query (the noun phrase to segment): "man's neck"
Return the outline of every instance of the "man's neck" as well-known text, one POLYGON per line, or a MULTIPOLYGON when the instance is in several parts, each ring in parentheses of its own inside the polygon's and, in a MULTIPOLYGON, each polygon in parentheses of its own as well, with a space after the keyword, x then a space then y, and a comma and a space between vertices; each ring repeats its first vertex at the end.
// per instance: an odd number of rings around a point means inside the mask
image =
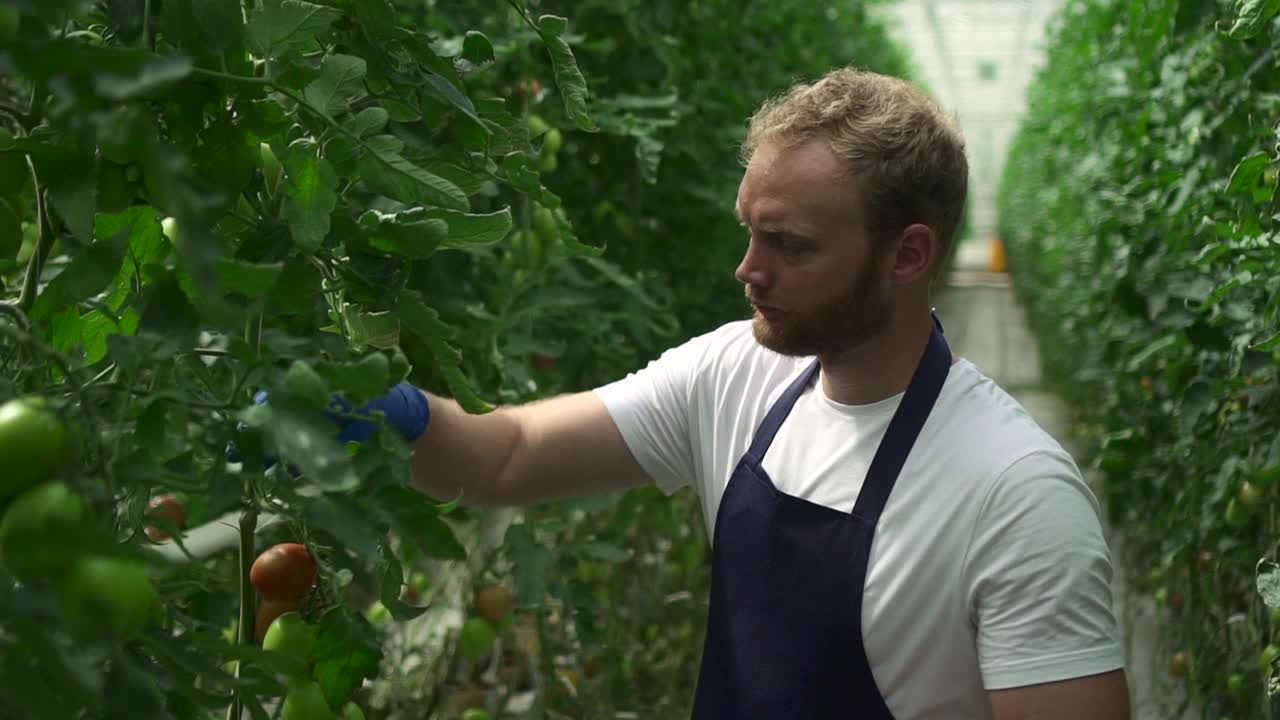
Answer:
MULTIPOLYGON (((881 401, 903 392, 907 389, 928 344, 934 324, 929 306, 926 302, 921 309, 913 308, 887 325, 879 334, 837 356, 821 355, 823 391, 831 401, 848 405, 862 405, 881 401)), ((954 354, 951 362, 958 360, 954 354)))

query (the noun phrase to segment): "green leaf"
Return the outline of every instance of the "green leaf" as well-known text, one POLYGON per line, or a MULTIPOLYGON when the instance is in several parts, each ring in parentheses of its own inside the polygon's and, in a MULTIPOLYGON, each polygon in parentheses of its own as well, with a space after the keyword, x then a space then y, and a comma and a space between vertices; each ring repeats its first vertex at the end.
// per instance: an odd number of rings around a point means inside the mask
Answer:
POLYGON ((424 259, 431 256, 449 236, 449 226, 444 219, 430 217, 426 208, 416 208, 409 211, 389 215, 375 210, 368 211, 361 216, 359 224, 371 247, 390 254, 415 259, 424 259))
POLYGON ((364 59, 353 56, 336 54, 325 56, 321 64, 321 75, 307 86, 304 92, 306 100, 326 115, 333 117, 348 111, 353 102, 367 96, 367 91, 364 86, 364 80, 367 74, 367 65, 364 59))
POLYGON ((561 16, 549 15, 543 15, 538 18, 537 24, 540 32, 557 36, 561 36, 567 28, 567 19, 561 16))
POLYGON ((456 185, 411 163, 400 154, 404 146, 395 136, 379 135, 364 141, 368 152, 361 158, 360 165, 365 181, 378 192, 391 198, 410 205, 429 204, 467 212, 470 207, 467 197, 456 185))
POLYGON ((400 293, 396 309, 406 327, 426 344, 455 400, 470 413, 485 413, 494 409, 478 397, 460 369, 461 353, 449 343, 455 331, 440 320, 435 310, 425 305, 418 294, 408 289, 400 293))
POLYGON ((537 541, 528 525, 524 524, 514 524, 508 528, 504 538, 503 553, 511 563, 517 604, 527 607, 538 607, 542 605, 548 588, 550 573, 554 565, 554 555, 549 549, 537 541))
POLYGON ((400 326, 398 318, 390 311, 374 312, 364 312, 359 305, 349 303, 343 307, 342 313, 349 332, 349 341, 354 350, 361 351, 368 347, 383 349, 392 349, 399 346, 400 326))
POLYGON ((401 596, 405 583, 402 567, 399 560, 384 542, 381 546, 379 566, 380 586, 380 601, 390 612, 393 618, 402 622, 414 619, 424 613, 429 608, 410 605, 401 600, 401 596))
POLYGON ((1280 0, 1238 0, 1235 12, 1234 23, 1226 33, 1234 39, 1243 40, 1255 37, 1261 33, 1270 19, 1280 12, 1280 0))
POLYGON ((38 142, 27 141, 23 145, 23 149, 30 154, 41 182, 47 188, 52 200, 52 209, 65 223, 73 238, 81 244, 88 244, 94 236, 95 216, 97 205, 96 165, 89 149, 84 149, 72 143, 60 146, 38 142))
POLYGON ((331 401, 332 395, 322 377, 306 362, 296 359, 285 374, 285 384, 290 394, 296 398, 318 410, 325 410, 331 401))
POLYGON ((389 113, 383 107, 370 107, 362 110, 351 120, 346 123, 346 127, 353 133, 362 138, 376 132, 380 132, 385 127, 389 120, 389 113))
POLYGON ((330 707, 341 707, 362 684, 366 678, 371 679, 377 676, 382 657, 381 642, 376 632, 368 622, 357 616, 345 604, 340 604, 321 617, 314 655, 315 661, 313 673, 330 707))
POLYGON ((217 270, 222 285, 228 290, 252 298, 260 298, 270 293, 278 281, 284 269, 284 263, 272 263, 260 264, 219 257, 217 270))
POLYGON ((200 325, 199 314, 186 295, 176 272, 166 270, 159 278, 154 278, 146 290, 146 306, 138 325, 139 332, 152 334, 164 338, 173 349, 186 349, 196 345, 200 325))
POLYGON ((344 549, 352 551, 365 558, 372 558, 377 555, 381 538, 379 532, 369 523, 365 514, 358 506, 345 499, 340 502, 336 502, 324 496, 307 499, 305 512, 308 523, 330 534, 344 549))
POLYGON ((252 406, 238 414, 238 418, 251 427, 262 429, 281 457, 300 468, 305 475, 320 488, 329 492, 348 492, 359 487, 360 481, 346 452, 336 441, 337 425, 314 409, 290 402, 282 395, 278 400, 273 396, 273 403, 252 406))
POLYGON ((1280 333, 1278 333, 1273 336, 1254 346, 1253 347, 1254 350, 1265 351, 1271 351, 1280 348, 1280 333))
MULTIPOLYGON (((243 53, 245 38, 245 29, 240 0, 183 0, 179 3, 167 0, 163 5, 166 21, 164 25, 166 35, 178 34, 184 47, 196 54, 207 53, 215 55, 238 51, 243 53), (175 6, 184 6, 171 23, 167 21, 175 6)), ((133 0, 135 6, 140 4, 133 0)))
POLYGON ((447 225, 447 239, 439 246, 449 249, 458 249, 484 246, 493 244, 505 238, 511 230, 513 225, 510 209, 505 207, 503 210, 487 214, 469 214, 446 210, 432 210, 427 212, 428 216, 444 221, 447 225))
POLYGON ((297 0, 263 0, 262 4, 253 14, 247 26, 247 39, 250 50, 267 58, 281 58, 316 46, 317 35, 326 31, 341 15, 340 10, 297 0))
POLYGON ((84 97, 96 97, 117 102, 146 97, 172 86, 190 75, 194 66, 190 58, 180 55, 156 55, 140 49, 96 46, 73 40, 57 39, 43 42, 21 45, 15 48, 12 55, 19 73, 31 81, 49 82, 54 81, 84 97))
POLYGON ((334 391, 341 395, 354 406, 360 406, 385 392, 391 383, 389 361, 382 352, 373 352, 356 362, 336 363, 331 362, 318 364, 316 370, 334 391))
POLYGON ((578 67, 570 47, 558 34, 564 30, 564 19, 553 16, 543 16, 539 22, 539 33, 550 55, 558 87, 561 93, 566 114, 580 129, 594 132, 597 128, 588 111, 586 102, 587 92, 586 82, 578 67))
POLYGON ((463 46, 462 57, 473 64, 480 65, 495 61, 495 53, 491 42, 484 34, 478 31, 472 30, 466 33, 463 46))
POLYGON ((327 160, 316 157, 313 147, 305 145, 292 145, 284 160, 288 180, 285 198, 281 212, 283 218, 289 223, 294 243, 305 252, 313 253, 321 247, 330 229, 330 217, 336 208, 338 199, 337 190, 339 183, 337 175, 327 160))
POLYGON ((1265 561, 1260 564, 1256 580, 1257 589, 1268 608, 1280 608, 1280 566, 1271 561, 1265 561))
POLYGON ((1264 174, 1269 163, 1269 157, 1267 153, 1259 152, 1243 158, 1233 171, 1228 184, 1227 193, 1247 193, 1252 191, 1264 174))
POLYGON ((84 252, 76 257, 52 279, 40 294, 31 312, 32 319, 39 321, 50 317, 52 313, 80 302, 104 290, 120 271, 122 261, 134 231, 137 214, 129 212, 126 225, 120 226, 119 216, 101 216, 105 222, 101 229, 103 238, 94 243, 84 252))
POLYGON ((446 560, 461 560, 467 558, 467 550, 457 539, 451 527, 440 518, 442 510, 434 504, 422 493, 402 485, 380 487, 371 499, 391 525, 399 537, 413 545, 425 556, 446 560))

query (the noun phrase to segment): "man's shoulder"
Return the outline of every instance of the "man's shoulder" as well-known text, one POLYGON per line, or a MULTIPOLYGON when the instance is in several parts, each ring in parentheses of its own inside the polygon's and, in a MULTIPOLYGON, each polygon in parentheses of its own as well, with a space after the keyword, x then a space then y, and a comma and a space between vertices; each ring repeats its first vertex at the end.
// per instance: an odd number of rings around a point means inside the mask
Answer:
POLYGON ((963 359, 953 367, 957 375, 946 402, 946 422, 940 433, 950 447, 960 449, 959 455, 984 466, 980 474, 993 480, 1002 476, 1007 480, 1029 473, 1040 473, 1050 469, 1080 475, 1069 452, 1016 397, 971 362, 963 359))

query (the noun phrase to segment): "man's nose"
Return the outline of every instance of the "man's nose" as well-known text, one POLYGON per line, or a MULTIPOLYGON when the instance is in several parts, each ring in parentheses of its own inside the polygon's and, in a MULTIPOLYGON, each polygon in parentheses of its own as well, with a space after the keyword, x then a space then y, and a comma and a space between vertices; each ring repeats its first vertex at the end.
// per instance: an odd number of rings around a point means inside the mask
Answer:
POLYGON ((754 240, 748 244, 748 248, 743 258, 735 272, 735 277, 741 282, 748 285, 767 287, 769 283, 769 273, 758 252, 754 240))

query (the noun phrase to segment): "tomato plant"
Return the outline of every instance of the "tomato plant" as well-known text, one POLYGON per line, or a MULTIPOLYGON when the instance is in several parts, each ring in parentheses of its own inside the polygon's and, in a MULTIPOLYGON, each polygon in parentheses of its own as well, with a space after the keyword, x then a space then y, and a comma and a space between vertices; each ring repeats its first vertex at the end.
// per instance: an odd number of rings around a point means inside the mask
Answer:
POLYGON ((906 60, 864 2, 848 3, 832 16, 825 7, 778 3, 744 14, 736 2, 511 1, 484 6, 375 0, 167 0, 163 3, 18 0, 1 9, 0 78, 0 398, 22 410, 0 426, 1 501, 46 481, 62 482, 83 501, 82 517, 39 549, 68 559, 67 575, 20 583, 0 576, 0 673, 14 689, 0 699, 0 715, 229 717, 361 711, 354 701, 390 716, 417 717, 441 695, 481 685, 486 693, 533 692, 536 714, 682 713, 692 695, 707 574, 696 500, 643 493, 533 508, 484 559, 469 555, 494 515, 431 500, 409 487, 409 447, 383 426, 360 446, 339 446, 325 412, 335 394, 358 406, 403 380, 457 399, 470 412, 602 384, 636 368, 682 337, 745 313, 731 272, 742 242, 729 202, 740 174, 734 149, 745 119, 763 97, 845 61, 905 75, 906 60), (442 593, 491 583, 509 587, 513 600, 487 597, 472 654, 493 660, 493 672, 453 655, 410 664, 388 660, 433 653, 406 645, 411 623, 444 622, 427 611, 442 593), (289 688, 259 645, 280 616, 297 611, 315 631, 310 689, 289 688), (258 568, 263 549, 293 543, 311 562, 258 568), (635 557, 656 575, 639 580, 626 560, 635 557))
POLYGON ((1246 687, 1268 687, 1276 625, 1270 609, 1280 606, 1280 576, 1273 575, 1278 533, 1274 469, 1280 466, 1280 260, 1280 198, 1268 172, 1280 164, 1280 6, 1273 2, 1132 2, 1128 0, 1071 0, 1052 28, 1046 65, 1030 89, 1028 113, 1011 147, 1000 193, 1000 231, 1008 244, 1015 283, 1041 342, 1046 373, 1065 398, 1075 399, 1075 440, 1093 472, 1110 524, 1124 539, 1119 566, 1149 570, 1129 583, 1159 600, 1164 637, 1193 662, 1172 662, 1170 670, 1185 668, 1186 696, 1204 716, 1274 717, 1277 709, 1269 694, 1241 692, 1246 687))

